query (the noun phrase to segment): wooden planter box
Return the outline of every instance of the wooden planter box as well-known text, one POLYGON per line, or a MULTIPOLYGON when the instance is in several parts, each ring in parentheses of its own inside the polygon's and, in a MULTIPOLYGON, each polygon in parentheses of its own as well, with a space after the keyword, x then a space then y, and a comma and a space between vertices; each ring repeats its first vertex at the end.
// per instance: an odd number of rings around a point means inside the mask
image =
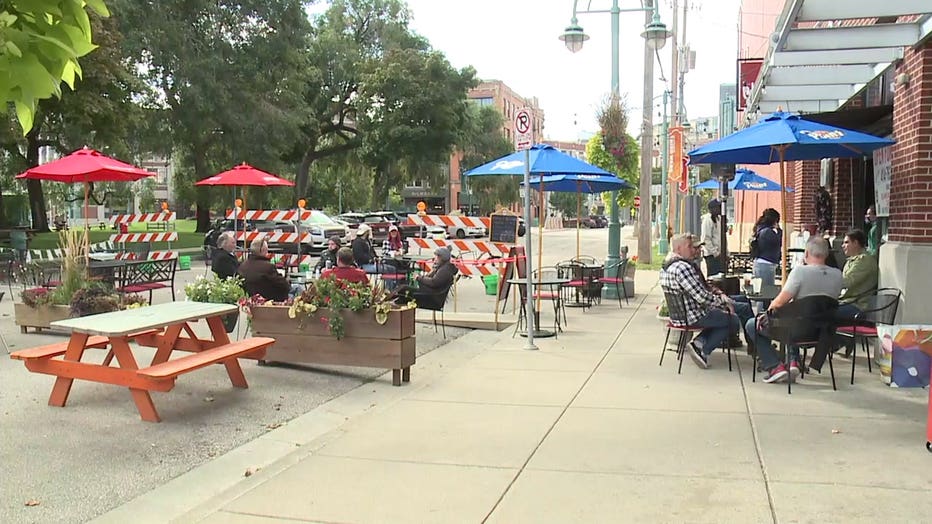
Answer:
POLYGON ((34 308, 22 303, 14 303, 14 309, 15 323, 20 326, 22 333, 26 333, 29 326, 39 331, 50 328, 50 323, 55 321, 67 319, 71 317, 70 306, 64 305, 46 305, 36 308, 34 308))
POLYGON ((415 362, 416 347, 415 332, 415 310, 391 311, 383 325, 376 322, 374 312, 370 310, 358 312, 344 310, 340 312, 345 322, 345 336, 339 340, 330 334, 326 323, 320 320, 334 313, 329 310, 319 310, 311 316, 300 319, 288 318, 288 306, 263 306, 252 308, 252 332, 254 336, 265 336, 275 338, 276 342, 267 349, 265 361, 384 368, 393 370, 393 385, 398 386, 410 380, 410 368, 415 362))

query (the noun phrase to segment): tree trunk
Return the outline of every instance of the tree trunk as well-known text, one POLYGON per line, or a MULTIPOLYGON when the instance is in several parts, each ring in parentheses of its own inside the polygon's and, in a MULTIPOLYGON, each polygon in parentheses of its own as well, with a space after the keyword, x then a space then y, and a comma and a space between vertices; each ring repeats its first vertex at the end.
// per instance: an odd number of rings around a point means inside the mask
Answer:
POLYGON ((380 166, 373 170, 373 178, 371 200, 371 210, 381 210, 388 198, 388 176, 387 171, 384 167, 380 166))
POLYGON ((295 200, 305 198, 309 203, 310 208, 316 205, 322 204, 310 197, 311 181, 309 174, 309 170, 312 164, 316 160, 317 154, 317 148, 318 140, 312 139, 300 163, 296 176, 294 194, 295 200))
MULTIPOLYGON (((48 218, 46 208, 47 208, 40 180, 27 180, 27 185, 33 229, 39 232, 45 232, 49 230, 48 218)), ((39 148, 38 144, 39 132, 40 127, 37 124, 27 135, 26 159, 29 167, 34 167, 39 165, 39 148)))
MULTIPOLYGON (((210 228, 209 187, 199 186, 196 189, 196 228, 195 232, 202 233, 206 233, 210 228)), ((211 176, 208 171, 204 154, 204 148, 197 144, 192 147, 192 156, 195 173, 195 179, 199 181, 211 176)))

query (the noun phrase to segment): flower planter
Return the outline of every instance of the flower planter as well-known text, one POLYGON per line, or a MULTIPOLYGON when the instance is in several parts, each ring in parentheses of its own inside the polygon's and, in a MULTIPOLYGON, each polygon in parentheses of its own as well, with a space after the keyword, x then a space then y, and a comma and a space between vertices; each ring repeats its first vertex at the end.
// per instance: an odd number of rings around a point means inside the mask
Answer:
POLYGON ((623 280, 624 291, 625 295, 629 298, 635 297, 635 283, 632 277, 628 277, 626 276, 623 280))
POLYGON ((39 331, 50 328, 50 323, 55 321, 67 319, 71 317, 70 306, 64 305, 44 305, 34 308, 22 303, 14 303, 14 310, 15 322, 20 328, 22 333, 26 333, 29 326, 39 331))
POLYGON ((265 361, 305 364, 318 364, 384 368, 393 370, 393 385, 398 386, 410 380, 410 368, 415 362, 415 308, 390 312, 384 325, 378 323, 372 310, 354 312, 346 309, 340 312, 345 324, 345 336, 340 340, 330 334, 325 319, 334 313, 330 310, 322 309, 306 317, 295 319, 288 318, 288 307, 263 305, 252 308, 252 332, 254 336, 265 336, 275 338, 276 342, 267 349, 265 361))

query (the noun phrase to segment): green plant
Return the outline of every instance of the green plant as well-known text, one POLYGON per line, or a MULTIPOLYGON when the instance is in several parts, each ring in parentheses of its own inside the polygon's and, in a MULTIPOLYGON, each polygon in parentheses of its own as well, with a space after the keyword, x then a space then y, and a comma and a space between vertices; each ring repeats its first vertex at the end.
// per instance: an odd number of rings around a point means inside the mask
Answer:
POLYGON ((149 304, 148 300, 140 295, 136 294, 129 295, 125 295, 122 300, 122 309, 134 309, 142 307, 148 306, 149 304))
POLYGON ((331 277, 327 277, 308 284, 307 289, 290 304, 288 316, 301 322, 311 317, 320 309, 330 309, 330 316, 321 316, 320 321, 326 323, 331 334, 338 339, 345 337, 345 323, 339 311, 346 309, 356 312, 372 309, 379 324, 384 324, 387 320, 389 311, 406 309, 414 306, 412 305, 399 307, 392 304, 382 284, 378 283, 373 286, 348 282, 331 277))
POLYGON ((658 315, 661 317, 669 317, 669 310, 665 301, 662 301, 660 305, 658 307, 658 315))
POLYGON ((81 288, 74 291, 70 303, 71 313, 78 317, 114 311, 120 310, 120 302, 119 295, 107 286, 97 284, 81 288))
POLYGON ((46 287, 38 288, 24 289, 20 295, 23 302, 27 307, 36 308, 45 305, 51 304, 51 295, 46 287))
POLYGON ((226 279, 198 277, 195 281, 185 285, 185 294, 188 300, 197 302, 237 304, 247 296, 243 286, 243 282, 241 278, 237 277, 230 277, 226 279))

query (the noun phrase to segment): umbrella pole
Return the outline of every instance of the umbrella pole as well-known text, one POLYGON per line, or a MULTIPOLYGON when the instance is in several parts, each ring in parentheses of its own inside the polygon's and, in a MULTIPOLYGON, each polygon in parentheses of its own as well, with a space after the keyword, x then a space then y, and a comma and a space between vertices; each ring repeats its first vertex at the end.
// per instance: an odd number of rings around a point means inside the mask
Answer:
POLYGON ((786 194, 785 153, 786 145, 778 146, 780 167, 781 189, 781 216, 783 224, 782 246, 781 269, 781 287, 785 285, 787 278, 788 235, 786 229, 786 194))
POLYGON ((577 180, 577 209, 576 232, 576 256, 578 260, 580 253, 580 233, 581 211, 581 199, 580 184, 577 180))
MULTIPOLYGON (((738 219, 736 224, 739 230, 739 245, 738 252, 743 252, 744 245, 743 242, 744 213, 745 201, 745 195, 746 194, 742 193, 742 202, 738 219)), ((734 196, 737 198, 737 195, 734 196)))
POLYGON ((89 182, 84 181, 84 186, 84 227, 84 240, 85 270, 89 264, 89 226, 88 222, 89 204, 89 182))
MULTIPOLYGON (((538 240, 538 272, 538 279, 541 279, 542 263, 543 232, 544 210, 544 188, 543 175, 541 175, 539 190, 539 196, 538 227, 539 231, 538 240)), ((540 286, 538 286, 537 292, 537 296, 535 305, 535 309, 539 315, 540 310, 541 298, 540 286)))

